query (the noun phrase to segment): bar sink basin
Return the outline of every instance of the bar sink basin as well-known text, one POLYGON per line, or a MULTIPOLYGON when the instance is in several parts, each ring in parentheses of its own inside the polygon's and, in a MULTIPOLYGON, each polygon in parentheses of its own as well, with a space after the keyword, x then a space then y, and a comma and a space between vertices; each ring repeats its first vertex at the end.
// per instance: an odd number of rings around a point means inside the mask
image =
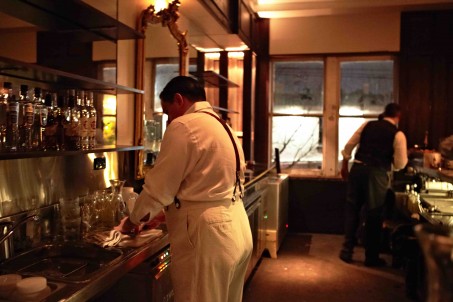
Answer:
POLYGON ((17 273, 22 275, 39 276, 43 276, 50 280, 66 282, 89 282, 93 276, 102 272, 103 269, 119 261, 124 253, 120 250, 115 248, 110 248, 106 249, 96 245, 87 243, 62 242, 48 244, 34 248, 5 261, 0 264, 0 271, 3 273, 17 273))

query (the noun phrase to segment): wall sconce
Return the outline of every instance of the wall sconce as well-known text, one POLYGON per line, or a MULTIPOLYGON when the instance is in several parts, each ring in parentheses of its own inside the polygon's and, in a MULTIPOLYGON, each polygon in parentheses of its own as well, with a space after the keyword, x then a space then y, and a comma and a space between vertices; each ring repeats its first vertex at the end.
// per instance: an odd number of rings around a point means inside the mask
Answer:
POLYGON ((180 0, 174 0, 170 2, 167 0, 154 0, 152 4, 141 13, 140 20, 141 23, 140 28, 141 33, 145 33, 148 24, 160 24, 168 27, 172 36, 176 39, 179 51, 179 70, 180 75, 188 75, 188 54, 189 48, 186 39, 187 31, 181 32, 177 24, 177 20, 179 19, 179 12, 180 0), (168 3, 167 7, 164 5, 168 3))

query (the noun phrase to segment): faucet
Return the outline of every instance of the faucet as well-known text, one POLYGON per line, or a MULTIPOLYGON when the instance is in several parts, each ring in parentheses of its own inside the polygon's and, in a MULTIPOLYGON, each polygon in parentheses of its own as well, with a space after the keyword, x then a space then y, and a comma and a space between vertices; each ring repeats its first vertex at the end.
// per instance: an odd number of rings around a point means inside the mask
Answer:
POLYGON ((11 222, 0 224, 1 227, 3 227, 2 234, 3 235, 0 239, 0 247, 2 256, 3 259, 7 259, 11 257, 14 251, 12 240, 9 239, 17 229, 20 226, 30 221, 34 221, 36 222, 40 220, 39 214, 33 214, 20 219, 15 225, 11 222))

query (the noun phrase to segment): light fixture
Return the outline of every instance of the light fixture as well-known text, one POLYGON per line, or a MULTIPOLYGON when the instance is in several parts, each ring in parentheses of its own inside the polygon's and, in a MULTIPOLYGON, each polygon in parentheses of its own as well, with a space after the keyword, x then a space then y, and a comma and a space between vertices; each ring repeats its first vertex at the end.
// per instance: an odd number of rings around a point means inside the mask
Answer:
POLYGON ((154 3, 150 5, 141 13, 139 21, 140 23, 140 32, 145 33, 148 24, 160 24, 169 28, 170 32, 177 42, 179 51, 180 67, 180 75, 188 75, 188 56, 189 48, 186 39, 187 31, 183 32, 179 30, 177 23, 179 16, 179 12, 180 0, 174 0, 170 2, 166 0, 153 0, 154 3))

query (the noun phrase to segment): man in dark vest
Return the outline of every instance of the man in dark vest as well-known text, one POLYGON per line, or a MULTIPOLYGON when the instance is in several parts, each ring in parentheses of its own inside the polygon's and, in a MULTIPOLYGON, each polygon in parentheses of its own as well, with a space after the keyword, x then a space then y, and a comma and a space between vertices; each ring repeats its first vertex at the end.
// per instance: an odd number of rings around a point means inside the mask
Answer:
POLYGON ((357 241, 356 235, 360 219, 361 210, 365 206, 365 234, 364 238, 365 256, 365 265, 370 267, 377 266, 385 266, 385 261, 379 257, 382 222, 382 218, 387 191, 390 187, 390 172, 404 168, 407 163, 407 146, 405 134, 397 129, 401 113, 400 105, 391 102, 385 108, 384 112, 379 120, 366 122, 354 133, 342 151, 343 159, 341 174, 343 178, 348 180, 348 185, 345 209, 345 239, 339 258, 348 263, 352 263, 353 249, 357 241), (358 145, 353 164, 350 171, 348 171, 348 163, 354 148, 358 145))

